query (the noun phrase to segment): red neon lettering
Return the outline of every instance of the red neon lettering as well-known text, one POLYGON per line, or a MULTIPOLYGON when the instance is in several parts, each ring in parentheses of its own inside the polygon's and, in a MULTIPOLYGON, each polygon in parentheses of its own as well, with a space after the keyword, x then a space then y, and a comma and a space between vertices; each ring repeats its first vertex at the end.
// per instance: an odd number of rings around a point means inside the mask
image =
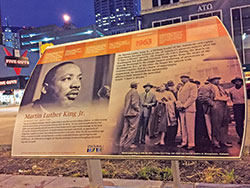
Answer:
POLYGON ((16 60, 12 60, 8 59, 6 61, 7 64, 16 64, 17 63, 16 60))
POLYGON ((6 80, 6 85, 10 85, 17 84, 17 80, 8 80, 7 82, 6 80))
POLYGON ((0 81, 0 86, 6 85, 6 82, 4 81, 0 81))

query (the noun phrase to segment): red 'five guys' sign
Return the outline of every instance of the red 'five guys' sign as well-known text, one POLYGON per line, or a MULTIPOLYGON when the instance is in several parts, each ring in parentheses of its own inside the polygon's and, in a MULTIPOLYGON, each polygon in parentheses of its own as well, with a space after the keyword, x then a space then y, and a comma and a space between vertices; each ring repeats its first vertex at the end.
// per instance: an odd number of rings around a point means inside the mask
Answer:
POLYGON ((29 61, 28 57, 19 57, 9 56, 5 56, 5 65, 8 67, 18 67, 20 68, 25 67, 29 67, 29 61))
POLYGON ((0 86, 13 85, 17 84, 19 82, 16 80, 8 80, 6 81, 0 81, 0 86))

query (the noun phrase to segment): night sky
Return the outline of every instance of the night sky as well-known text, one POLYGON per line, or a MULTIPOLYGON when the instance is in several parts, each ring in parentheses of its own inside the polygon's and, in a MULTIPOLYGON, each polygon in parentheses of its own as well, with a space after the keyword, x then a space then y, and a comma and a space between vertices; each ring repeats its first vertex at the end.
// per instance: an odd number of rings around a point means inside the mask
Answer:
POLYGON ((63 20, 62 15, 66 14, 70 15, 72 23, 79 27, 87 26, 95 24, 94 7, 94 0, 0 0, 1 4, 2 18, 2 25, 5 25, 4 17, 8 17, 9 25, 14 26, 32 26, 36 27, 50 25, 55 24, 59 26, 63 26, 63 20))

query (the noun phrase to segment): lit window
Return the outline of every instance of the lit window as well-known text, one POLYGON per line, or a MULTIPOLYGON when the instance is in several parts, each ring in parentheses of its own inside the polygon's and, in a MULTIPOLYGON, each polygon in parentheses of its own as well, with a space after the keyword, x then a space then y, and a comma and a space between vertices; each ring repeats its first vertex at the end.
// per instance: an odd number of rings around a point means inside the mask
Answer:
POLYGON ((89 30, 84 33, 88 34, 92 34, 93 32, 93 30, 89 30))
POLYGON ((34 44, 39 43, 39 40, 33 40, 35 41, 30 41, 30 44, 34 44))
POLYGON ((42 39, 42 41, 46 42, 56 39, 53 37, 49 38, 45 37, 46 38, 42 39))
POLYGON ((30 37, 32 37, 40 35, 40 33, 33 33, 29 34, 30 37))
POLYGON ((28 50, 32 52, 39 51, 39 48, 31 48, 32 49, 28 50))
POLYGON ((29 45, 31 43, 27 42, 22 42, 22 45, 29 45))
POLYGON ((22 35, 21 34, 21 38, 28 38, 30 36, 28 35, 24 35, 26 34, 22 35))

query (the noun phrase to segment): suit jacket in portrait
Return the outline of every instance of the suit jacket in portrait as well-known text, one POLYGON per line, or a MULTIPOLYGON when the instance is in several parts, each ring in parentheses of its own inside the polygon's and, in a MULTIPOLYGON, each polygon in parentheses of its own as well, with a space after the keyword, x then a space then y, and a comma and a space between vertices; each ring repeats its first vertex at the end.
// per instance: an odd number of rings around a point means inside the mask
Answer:
POLYGON ((196 112, 196 107, 195 102, 197 98, 198 92, 198 90, 196 84, 189 82, 187 82, 180 88, 177 95, 177 99, 178 99, 177 103, 179 103, 184 107, 186 112, 196 112))
MULTIPOLYGON (((227 101, 229 96, 229 95, 225 89, 220 85, 208 84, 205 88, 202 94, 204 98, 210 106, 213 106, 214 105, 214 101, 218 100, 227 101), (223 95, 221 95, 222 97, 221 99, 215 97, 219 95, 219 90, 221 91, 223 95), (216 94, 216 89, 217 91, 217 95, 216 94)), ((198 94, 201 95, 201 92, 198 94)))
POLYGON ((198 97, 201 102, 210 105, 208 106, 213 106, 214 101, 213 103, 213 101, 215 96, 215 92, 213 87, 211 83, 206 85, 205 85, 200 88, 198 93, 198 97))
POLYGON ((131 116, 129 117, 137 116, 140 112, 140 98, 138 93, 136 89, 132 88, 133 89, 130 89, 128 93, 127 93, 125 97, 124 110, 124 115, 125 117, 127 116, 131 116))
POLYGON ((148 93, 144 92, 140 94, 140 96, 142 107, 142 112, 144 116, 145 117, 149 117, 151 113, 152 108, 156 103, 156 97, 154 93, 153 95, 153 93, 149 91, 148 93))

